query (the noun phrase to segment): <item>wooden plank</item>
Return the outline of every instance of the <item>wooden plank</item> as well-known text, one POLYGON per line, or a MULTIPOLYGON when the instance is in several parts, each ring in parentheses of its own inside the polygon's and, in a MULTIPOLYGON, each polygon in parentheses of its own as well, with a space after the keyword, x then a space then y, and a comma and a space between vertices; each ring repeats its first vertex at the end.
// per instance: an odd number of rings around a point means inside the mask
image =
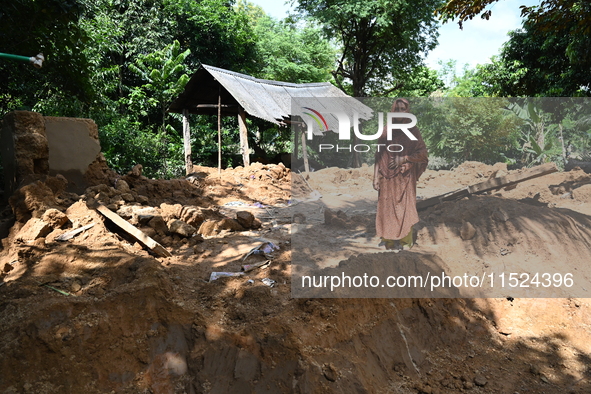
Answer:
POLYGON ((470 194, 467 188, 462 188, 464 189, 459 189, 445 194, 433 197, 417 202, 417 209, 420 210, 436 205, 445 201, 449 201, 462 198, 467 196, 470 194))
POLYGON ((64 241, 68 240, 81 233, 91 228, 95 225, 95 223, 91 223, 91 224, 72 230, 65 233, 57 237, 56 236, 56 241, 64 241))
POLYGON ((491 179, 460 189, 417 202, 417 209, 420 210, 436 205, 444 201, 449 201, 459 199, 473 194, 477 194, 500 188, 509 187, 528 180, 538 177, 553 173, 559 171, 554 163, 547 163, 542 165, 529 169, 519 173, 491 179))
POLYGON ((490 179, 488 180, 468 187, 470 194, 475 194, 484 192, 509 186, 538 177, 553 173, 558 171, 558 169, 554 163, 545 163, 545 164, 531 168, 523 172, 502 177, 490 179))
POLYGON ((172 257, 171 253, 158 243, 115 213, 103 205, 99 205, 95 208, 98 211, 138 241, 144 245, 157 255, 163 257, 172 257))
POLYGON ((190 137, 190 127, 188 117, 188 110, 183 108, 183 136, 184 150, 186 170, 187 175, 192 172, 192 165, 190 137))
POLYGON ((249 154, 250 150, 248 142, 248 132, 246 124, 246 114, 243 108, 239 106, 239 113, 238 118, 239 128, 240 146, 243 159, 243 163, 244 167, 250 166, 250 161, 249 154))

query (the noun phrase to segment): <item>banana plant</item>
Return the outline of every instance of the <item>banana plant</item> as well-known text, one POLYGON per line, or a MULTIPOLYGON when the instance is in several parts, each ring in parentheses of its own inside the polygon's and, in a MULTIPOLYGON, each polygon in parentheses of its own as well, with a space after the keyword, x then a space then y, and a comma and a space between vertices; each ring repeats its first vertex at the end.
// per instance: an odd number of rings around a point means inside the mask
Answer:
POLYGON ((555 145, 549 135, 550 134, 549 130, 546 130, 542 140, 545 142, 541 146, 533 134, 524 134, 523 139, 527 141, 524 145, 523 151, 532 155, 532 158, 528 165, 528 167, 550 161, 552 157, 560 154, 561 149, 559 146, 555 145))
POLYGON ((189 49, 181 53, 179 41, 175 40, 172 44, 168 45, 161 50, 145 55, 139 56, 135 63, 128 66, 130 70, 145 82, 143 85, 133 88, 128 98, 128 104, 137 108, 138 112, 147 114, 146 107, 157 107, 161 113, 162 119, 162 131, 166 132, 167 107, 170 101, 179 94, 181 93, 189 79, 188 73, 188 68, 184 63, 190 53, 189 49))
POLYGON ((522 105, 515 102, 509 105, 509 109, 525 122, 528 128, 527 132, 522 132, 521 140, 522 144, 520 148, 524 155, 524 160, 530 167, 534 165, 549 161, 554 156, 560 153, 560 147, 557 146, 552 139, 551 129, 547 125, 547 114, 534 103, 531 99, 522 105))

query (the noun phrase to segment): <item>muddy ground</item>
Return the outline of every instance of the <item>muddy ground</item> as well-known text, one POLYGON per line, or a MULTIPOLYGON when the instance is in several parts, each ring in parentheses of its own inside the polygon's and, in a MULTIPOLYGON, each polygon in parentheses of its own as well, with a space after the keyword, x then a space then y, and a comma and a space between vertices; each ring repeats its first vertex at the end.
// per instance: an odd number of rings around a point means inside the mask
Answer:
MULTIPOLYGON (((82 195, 68 193, 64 178, 46 177, 17 191, 0 215, 0 228, 10 233, 2 240, 0 256, 3 284, 0 289, 0 393, 544 393, 591 393, 591 310, 588 298, 459 298, 291 299, 291 231, 302 224, 311 250, 321 244, 323 253, 310 256, 320 268, 387 258, 394 263, 418 256, 436 256, 450 272, 468 266, 475 271, 500 267, 534 269, 568 267, 587 280, 591 250, 591 177, 579 169, 552 174, 520 184, 515 188, 438 205, 421 212, 415 248, 395 254, 378 247, 372 227, 377 193, 371 188, 372 167, 349 170, 330 168, 309 174, 306 180, 281 166, 255 164, 249 167, 224 170, 197 167, 187 179, 166 181, 145 179, 138 168, 123 177, 99 167, 93 185, 82 195), (171 257, 158 256, 94 209, 99 204, 105 205, 165 247, 171 257), (293 224, 292 180, 298 195, 311 195, 317 208, 293 224), (240 272, 244 263, 271 262, 237 277, 210 280, 211 272, 240 272), (270 243, 279 247, 268 255, 244 256, 254 248, 270 243), (326 210, 344 212, 345 221, 326 225, 326 210), (62 234, 95 224, 67 241, 58 240, 62 234), (461 235, 467 221, 476 229, 472 238, 461 235), (261 280, 274 280, 272 288, 261 280)), ((418 195, 426 198, 510 172, 504 166, 467 162, 452 171, 427 171, 420 180, 418 195)))

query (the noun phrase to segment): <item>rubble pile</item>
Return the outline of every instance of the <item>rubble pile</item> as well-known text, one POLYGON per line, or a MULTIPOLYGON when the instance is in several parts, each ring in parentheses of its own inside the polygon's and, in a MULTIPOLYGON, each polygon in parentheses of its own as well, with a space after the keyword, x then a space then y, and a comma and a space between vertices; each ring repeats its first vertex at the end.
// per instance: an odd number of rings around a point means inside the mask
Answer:
MULTIPOLYGON (((552 174, 508 189, 438 205, 420 213, 417 249, 391 254, 379 248, 373 233, 376 191, 371 187, 373 168, 320 170, 310 174, 293 173, 284 166, 259 164, 222 170, 198 166, 184 179, 155 180, 144 177, 140 165, 123 175, 113 173, 100 158, 88 167, 86 188, 75 193, 65 176, 39 174, 13 193, 6 206, 0 208, 0 341, 3 345, 0 361, 0 392, 13 393, 146 393, 222 392, 331 393, 355 391, 417 393, 518 392, 545 393, 588 392, 587 371, 589 303, 583 299, 306 299, 291 298, 291 222, 310 234, 306 247, 322 253, 309 253, 310 262, 332 257, 336 264, 362 272, 374 259, 411 266, 424 258, 479 264, 477 269, 508 266, 509 259, 529 261, 531 270, 542 252, 558 262, 558 252, 574 263, 585 258, 584 245, 591 179, 581 170, 552 174), (564 239, 556 254, 550 250, 555 238, 564 239), (314 207, 294 216, 292 206, 314 207), (292 189, 307 198, 293 200, 292 189)), ((483 180, 512 174, 503 164, 492 166, 469 162, 452 171, 427 171, 420 180, 419 192, 424 199, 483 180)))

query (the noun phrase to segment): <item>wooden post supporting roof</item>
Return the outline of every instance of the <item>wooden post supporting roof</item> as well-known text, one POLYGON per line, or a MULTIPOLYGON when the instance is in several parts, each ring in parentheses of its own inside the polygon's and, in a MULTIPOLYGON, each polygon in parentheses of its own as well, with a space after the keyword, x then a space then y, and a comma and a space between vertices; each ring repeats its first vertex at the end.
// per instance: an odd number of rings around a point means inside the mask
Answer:
POLYGON ((218 173, 220 176, 221 172, 222 148, 221 141, 221 87, 219 88, 218 99, 217 113, 218 123, 218 173))
POLYGON ((304 164, 304 169, 307 173, 310 171, 309 168, 306 139, 307 133, 302 130, 301 135, 302 155, 303 160, 304 164))
POLYGON ((243 159, 243 163, 244 167, 250 166, 249 150, 250 152, 248 141, 248 132, 246 124, 246 114, 243 108, 240 105, 239 109, 238 120, 240 132, 240 146, 243 159))
POLYGON ((187 175, 191 173, 192 171, 191 144, 190 141, 190 127, 188 117, 188 110, 183 108, 183 133, 184 151, 186 170, 187 175))

